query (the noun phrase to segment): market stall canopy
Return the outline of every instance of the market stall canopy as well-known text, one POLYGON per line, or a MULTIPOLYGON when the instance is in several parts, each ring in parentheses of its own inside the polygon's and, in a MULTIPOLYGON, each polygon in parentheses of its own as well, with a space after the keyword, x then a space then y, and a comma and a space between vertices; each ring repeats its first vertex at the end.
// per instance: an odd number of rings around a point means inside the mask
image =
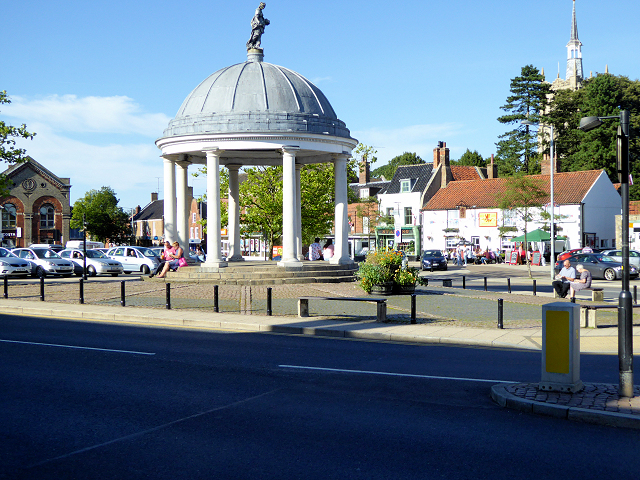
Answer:
MULTIPOLYGON (((550 241, 550 234, 542 229, 537 229, 527 233, 526 236, 527 236, 526 241, 531 242, 550 241)), ((523 235, 521 236, 512 238, 511 241, 514 242, 525 242, 525 236, 523 235)))

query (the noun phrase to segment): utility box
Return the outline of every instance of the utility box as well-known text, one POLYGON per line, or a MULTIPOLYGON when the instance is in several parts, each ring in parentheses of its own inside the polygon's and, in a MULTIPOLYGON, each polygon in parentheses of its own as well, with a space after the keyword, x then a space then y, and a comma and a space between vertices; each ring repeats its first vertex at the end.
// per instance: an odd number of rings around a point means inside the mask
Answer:
POLYGON ((578 392, 584 387, 580 377, 580 306, 572 303, 557 302, 548 304, 542 306, 542 357, 541 380, 538 388, 545 391, 578 392))

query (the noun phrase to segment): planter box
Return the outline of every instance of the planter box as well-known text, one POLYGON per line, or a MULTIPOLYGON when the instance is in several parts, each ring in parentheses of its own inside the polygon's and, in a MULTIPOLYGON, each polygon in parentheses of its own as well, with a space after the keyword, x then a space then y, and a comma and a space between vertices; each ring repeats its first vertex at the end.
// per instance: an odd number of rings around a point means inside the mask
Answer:
POLYGON ((402 286, 400 285, 394 285, 393 293, 399 295, 410 295, 414 293, 415 293, 415 285, 402 286))
POLYGON ((372 287, 371 294, 374 295, 392 295, 394 286, 393 282, 386 282, 386 283, 374 285, 372 287))

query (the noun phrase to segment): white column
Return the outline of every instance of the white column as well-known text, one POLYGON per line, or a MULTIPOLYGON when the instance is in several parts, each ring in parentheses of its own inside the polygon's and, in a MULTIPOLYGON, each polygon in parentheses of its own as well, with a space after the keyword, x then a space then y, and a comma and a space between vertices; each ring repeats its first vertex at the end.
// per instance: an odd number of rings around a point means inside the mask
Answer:
POLYGON ((188 167, 191 162, 185 161, 176 162, 177 167, 176 182, 176 193, 177 199, 176 204, 177 212, 176 216, 177 234, 177 240, 186 253, 189 248, 189 221, 188 217, 190 204, 188 206, 188 167))
POLYGON ((204 267, 226 267, 227 263, 221 259, 221 230, 220 207, 220 179, 219 170, 221 150, 215 148, 205 151, 207 162, 207 258, 204 267))
POLYGON ((164 157, 164 240, 173 242, 177 240, 176 219, 176 188, 175 165, 175 161, 164 157))
POLYGON ((337 155, 334 160, 335 209, 335 218, 334 222, 335 238, 335 246, 334 255, 330 261, 331 264, 350 264, 352 261, 348 253, 348 235, 349 231, 348 224, 347 170, 346 172, 347 155, 337 155))
POLYGON ((296 163, 295 167, 296 185, 296 199, 295 203, 296 207, 296 228, 295 232, 296 238, 296 248, 297 256, 298 260, 302 261, 304 260, 304 256, 302 252, 302 233, 301 214, 301 169, 302 165, 296 163))
POLYGON ((283 147, 283 250, 282 260, 277 264, 280 266, 291 266, 302 265, 297 258, 297 253, 295 233, 296 227, 296 207, 295 202, 297 197, 296 190, 295 157, 295 152, 300 148, 296 147, 283 147))
POLYGON ((241 165, 227 165, 229 172, 228 212, 229 241, 229 254, 228 261, 243 261, 240 243, 240 230, 239 189, 238 171, 241 165))

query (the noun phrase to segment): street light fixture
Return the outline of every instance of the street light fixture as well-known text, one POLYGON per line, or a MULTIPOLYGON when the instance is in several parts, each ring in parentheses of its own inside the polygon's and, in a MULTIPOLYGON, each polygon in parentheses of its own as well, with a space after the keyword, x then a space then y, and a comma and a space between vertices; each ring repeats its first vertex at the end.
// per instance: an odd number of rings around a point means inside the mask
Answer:
MULTIPOLYGON (((549 125, 550 131, 550 204, 551 210, 550 214, 551 218, 550 225, 550 277, 553 281, 555 277, 555 227, 554 198, 554 172, 555 168, 554 161, 554 137, 553 124, 549 125)), ((539 125, 528 120, 522 120, 520 124, 527 125, 539 125)), ((546 126, 543 124, 538 124, 541 126, 546 126)))
POLYGON ((619 296, 618 319, 618 353, 620 382, 619 387, 619 394, 624 397, 633 397, 633 339, 632 335, 633 315, 632 297, 629 288, 630 281, 629 258, 629 134, 630 114, 628 110, 622 110, 620 115, 596 117, 583 117, 580 121, 579 129, 585 132, 592 130, 602 125, 604 119, 620 119, 617 137, 617 168, 621 185, 622 209, 622 261, 623 265, 622 280, 622 288, 619 296))

